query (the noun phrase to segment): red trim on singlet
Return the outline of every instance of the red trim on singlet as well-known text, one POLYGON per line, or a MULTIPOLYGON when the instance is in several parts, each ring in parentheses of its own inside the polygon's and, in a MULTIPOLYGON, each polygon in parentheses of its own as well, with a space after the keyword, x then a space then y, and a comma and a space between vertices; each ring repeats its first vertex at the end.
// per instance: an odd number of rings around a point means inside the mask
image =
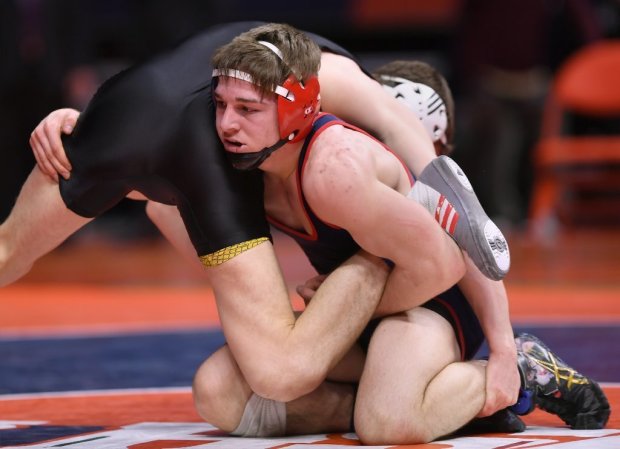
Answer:
POLYGON ((297 230, 279 221, 267 214, 267 220, 277 228, 279 228, 285 232, 292 234, 302 239, 310 241, 316 241, 318 238, 318 233, 314 224, 308 213, 303 200, 301 188, 301 184, 299 174, 296 174, 297 179, 296 183, 297 189, 297 194, 303 214, 307 222, 310 224, 311 232, 309 233, 297 230))
MULTIPOLYGON (((293 234, 303 239, 310 241, 315 241, 319 238, 315 227, 311 220, 309 220, 312 232, 310 234, 302 231, 299 231, 289 226, 282 223, 268 215, 267 214, 267 219, 269 223, 273 224, 276 228, 280 228, 284 232, 293 234)), ((303 212, 307 218, 307 213, 304 207, 303 212)))
MULTIPOLYGON (((298 193, 301 201, 302 199, 302 184, 301 186, 302 179, 302 175, 305 171, 306 165, 315 140, 323 132, 330 127, 336 125, 340 125, 346 127, 346 123, 340 120, 334 120, 325 124, 314 132, 312 137, 308 144, 301 166, 301 170, 297 170, 297 181, 298 193)), ((315 211, 313 211, 314 215, 322 221, 326 225, 334 229, 342 229, 340 227, 322 219, 315 211)), ((326 113, 320 113, 315 120, 322 116, 327 115, 326 113)))
MULTIPOLYGON (((340 121, 332 121, 334 122, 329 122, 314 132, 311 139, 307 144, 307 148, 301 167, 301 172, 297 168, 296 175, 297 196, 306 220, 310 225, 311 229, 310 233, 299 231, 284 224, 267 214, 267 220, 271 223, 278 227, 305 240, 316 241, 318 237, 318 234, 315 226, 306 209, 301 186, 301 174, 305 168, 309 153, 313 143, 318 135, 333 124, 341 124, 340 121)), ((340 229, 340 228, 323 220, 326 225, 335 229, 340 229)), ((326 113, 320 113, 315 120, 326 113)), ((319 217, 315 212, 315 216, 319 217)))
MULTIPOLYGON (((305 240, 312 241, 316 241, 318 238, 318 234, 315 226, 307 211, 303 197, 301 185, 301 175, 298 169, 296 171, 296 178, 297 196, 307 223, 310 223, 311 232, 309 233, 297 230, 286 225, 267 214, 267 220, 275 226, 285 230, 285 232, 293 234, 305 240)), ((315 138, 324 129, 322 128, 314 133, 308 145, 308 151, 307 151, 302 164, 302 172, 306 162, 308 153, 315 138)), ((335 227, 327 223, 325 223, 331 227, 335 227)))
POLYGON ((467 354, 466 346, 466 342, 463 331, 461 322, 458 315, 452 306, 446 301, 439 297, 435 297, 434 300, 442 304, 450 314, 454 322, 457 332, 457 337, 459 341, 459 345, 461 352, 461 361, 465 361, 465 354, 467 354))

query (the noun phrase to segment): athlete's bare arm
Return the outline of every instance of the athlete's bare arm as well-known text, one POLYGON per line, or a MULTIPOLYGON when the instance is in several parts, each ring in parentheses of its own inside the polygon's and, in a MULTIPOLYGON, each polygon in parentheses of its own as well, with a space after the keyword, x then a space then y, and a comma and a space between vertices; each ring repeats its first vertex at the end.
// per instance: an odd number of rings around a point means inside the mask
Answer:
POLYGON ((465 274, 460 251, 437 224, 429 213, 417 203, 406 198, 404 193, 410 189, 410 183, 402 164, 376 141, 358 132, 339 126, 332 126, 316 137, 305 169, 302 188, 311 207, 322 220, 347 230, 364 250, 394 262, 395 266, 386 288, 386 297, 391 300, 382 302, 380 313, 391 313, 408 309, 423 303, 454 285, 465 274), (451 264, 450 260, 460 259, 458 263, 451 264))
POLYGON ((489 357, 486 372, 486 387, 485 404, 479 416, 487 416, 516 403, 519 391, 519 375, 516 365, 517 357, 512 326, 510 320, 508 299, 505 287, 502 281, 493 281, 487 278, 468 261, 470 265, 463 279, 459 282, 459 287, 471 305, 480 322, 489 347, 489 357))
POLYGON ((231 351, 252 391, 263 397, 285 402, 295 399, 314 390, 349 349, 371 317, 381 297, 387 274, 387 268, 381 259, 360 252, 335 270, 323 283, 304 312, 296 319, 289 300, 288 292, 270 243, 263 243, 218 266, 207 270, 216 297, 221 323, 231 351))

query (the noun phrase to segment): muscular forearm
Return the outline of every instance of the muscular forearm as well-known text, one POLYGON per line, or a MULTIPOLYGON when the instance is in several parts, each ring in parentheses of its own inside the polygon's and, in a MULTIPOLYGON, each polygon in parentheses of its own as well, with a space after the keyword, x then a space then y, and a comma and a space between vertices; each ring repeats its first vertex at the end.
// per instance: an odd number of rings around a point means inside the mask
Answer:
POLYGON ((364 220, 357 220, 354 236, 357 242, 368 251, 391 260, 396 265, 388 279, 385 292, 377 311, 378 316, 404 311, 420 305, 459 282, 465 272, 465 267, 463 254, 455 243, 437 224, 432 217, 423 207, 399 194, 390 195, 391 201, 386 198, 375 202, 376 206, 373 214, 364 220), (380 228, 381 232, 373 231, 380 228))
POLYGON ((356 255, 332 273, 321 286, 306 311, 296 320, 291 307, 287 291, 270 249, 272 245, 265 243, 235 258, 210 272, 224 333, 235 359, 253 391, 264 397, 281 401, 289 401, 308 393, 318 386, 351 346, 369 320, 379 301, 387 274, 386 266, 377 258, 366 255, 356 255))
POLYGON ((466 259, 469 266, 467 273, 459 285, 473 308, 480 321, 489 346, 489 357, 486 369, 485 403, 478 416, 489 416, 497 411, 515 403, 518 397, 519 381, 519 375, 517 367, 517 357, 512 328, 509 318, 508 301, 506 291, 502 282, 492 281, 483 276, 481 272, 474 267, 470 259, 466 259))
POLYGON ((487 278, 475 267, 470 259, 466 257, 467 272, 458 285, 470 303, 480 322, 489 346, 491 353, 504 354, 515 357, 516 352, 512 327, 510 322, 508 298, 505 287, 502 281, 492 281, 487 278))
POLYGON ((342 265, 328 276, 297 321, 290 335, 291 351, 296 352, 301 348, 303 354, 300 363, 316 367, 316 374, 311 376, 318 385, 351 348, 372 316, 382 295, 387 276, 388 269, 383 261, 373 256, 360 252, 342 265))

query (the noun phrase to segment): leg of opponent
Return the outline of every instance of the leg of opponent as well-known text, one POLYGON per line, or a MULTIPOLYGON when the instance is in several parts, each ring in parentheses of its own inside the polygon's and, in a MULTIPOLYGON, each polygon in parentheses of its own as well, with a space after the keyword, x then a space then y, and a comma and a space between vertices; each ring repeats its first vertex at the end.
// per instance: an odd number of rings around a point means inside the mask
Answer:
POLYGON ((460 351, 452 326, 440 315, 428 309, 418 307, 402 314, 389 317, 382 320, 372 337, 362 378, 360 382, 355 410, 355 429, 363 443, 372 445, 425 443, 455 431, 473 419, 482 408, 485 398, 485 367, 483 362, 460 362, 460 351))
POLYGON ((198 264, 200 264, 196 251, 190 239, 179 211, 177 207, 154 202, 149 200, 146 206, 146 211, 147 215, 160 231, 165 238, 172 244, 174 248, 182 254, 186 259, 198 264))
POLYGON ((408 196, 425 206, 449 235, 453 237, 459 246, 466 251, 479 270, 489 278, 495 280, 500 280, 509 272, 510 262, 510 254, 507 241, 501 231, 487 216, 477 198, 467 177, 458 165, 450 158, 446 156, 437 157, 422 171, 408 196))
POLYGON ((290 435, 299 434, 336 432, 346 432, 350 430, 355 391, 354 385, 345 383, 325 382, 312 392, 296 400, 283 404, 270 404, 285 412, 285 418, 279 417, 275 414, 251 407, 258 401, 269 402, 254 395, 244 378, 228 347, 224 346, 207 359, 199 368, 194 379, 193 390, 194 402, 199 415, 209 423, 225 431, 252 437, 256 432, 262 435, 282 436, 277 431, 290 435), (247 421, 253 422, 248 426, 247 421))
POLYGON ((24 184, 10 215, 0 227, 0 286, 5 286, 15 281, 27 273, 38 258, 54 249, 68 237, 92 219, 82 217, 68 210, 61 197, 58 185, 35 167, 24 184))

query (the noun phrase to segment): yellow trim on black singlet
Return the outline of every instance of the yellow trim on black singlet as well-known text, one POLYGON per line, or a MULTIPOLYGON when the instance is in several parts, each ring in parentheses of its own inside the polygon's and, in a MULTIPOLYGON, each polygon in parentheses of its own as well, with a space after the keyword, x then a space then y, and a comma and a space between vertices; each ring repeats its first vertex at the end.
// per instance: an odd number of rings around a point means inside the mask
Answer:
POLYGON ((262 243, 270 239, 266 237, 260 237, 224 248, 213 253, 198 257, 205 267, 215 267, 235 257, 241 253, 257 246, 262 243))

